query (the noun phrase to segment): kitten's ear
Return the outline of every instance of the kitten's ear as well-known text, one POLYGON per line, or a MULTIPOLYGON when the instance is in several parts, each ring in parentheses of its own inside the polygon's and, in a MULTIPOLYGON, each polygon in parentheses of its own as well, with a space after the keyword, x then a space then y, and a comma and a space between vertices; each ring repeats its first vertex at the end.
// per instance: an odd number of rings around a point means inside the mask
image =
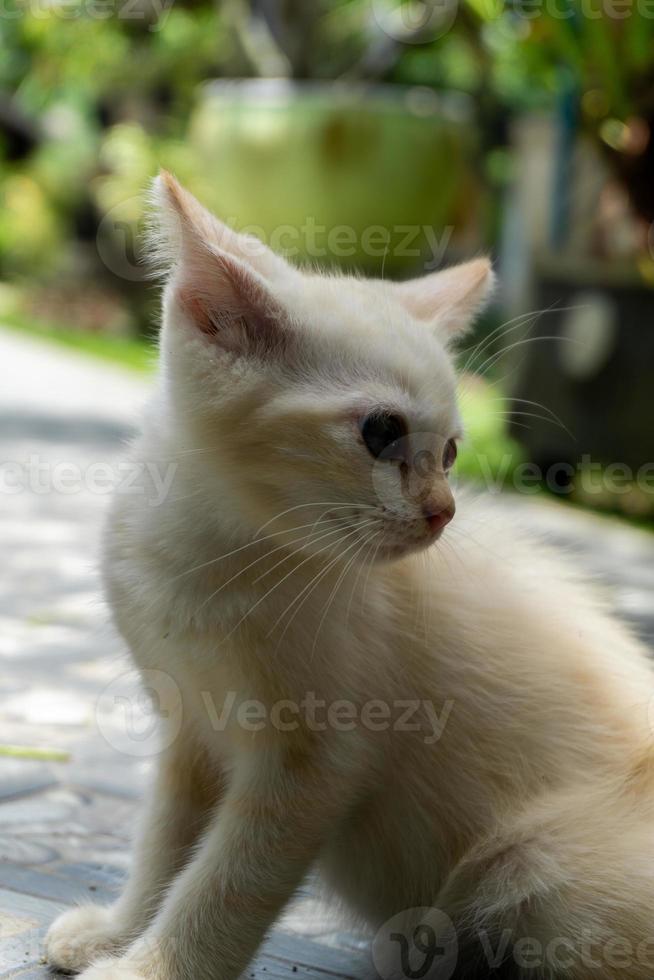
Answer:
POLYGON ((155 209, 153 229, 150 239, 155 262, 169 272, 171 297, 202 333, 227 350, 247 352, 256 349, 265 352, 282 347, 289 339, 288 318, 274 294, 273 279, 293 273, 288 264, 257 239, 238 234, 212 215, 167 172, 163 170, 152 186, 155 209))
POLYGON ((395 296, 410 313, 418 319, 431 323, 446 340, 456 338, 468 330, 476 316, 486 304, 494 288, 495 278, 489 258, 480 258, 414 280, 393 284, 395 296))

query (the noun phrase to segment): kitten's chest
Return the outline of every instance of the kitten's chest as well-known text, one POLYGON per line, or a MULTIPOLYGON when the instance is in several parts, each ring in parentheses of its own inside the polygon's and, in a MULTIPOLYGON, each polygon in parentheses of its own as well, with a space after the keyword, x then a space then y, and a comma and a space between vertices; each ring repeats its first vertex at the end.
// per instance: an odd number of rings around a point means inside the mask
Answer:
POLYGON ((234 572, 234 580, 200 571, 196 576, 179 576, 160 565, 135 571, 130 562, 113 563, 111 596, 116 618, 141 671, 163 671, 179 689, 186 721, 213 745, 222 745, 229 752, 234 744, 265 738, 266 732, 293 731, 287 725, 294 710, 303 718, 302 709, 308 698, 329 704, 346 697, 357 703, 371 696, 371 676, 375 676, 374 696, 385 696, 382 665, 392 659, 388 610, 373 582, 361 576, 315 578, 310 575, 270 575, 253 582, 234 572))
POLYGON ((319 669, 326 656, 332 664, 346 647, 351 647, 358 634, 365 633, 370 639, 374 629, 369 617, 370 605, 350 581, 340 581, 335 577, 287 576, 263 577, 254 581, 211 579, 186 588, 183 592, 171 593, 161 606, 162 615, 168 619, 184 645, 191 643, 196 663, 212 666, 223 660, 239 663, 245 676, 255 676, 260 668, 263 676, 288 671, 298 675, 309 665, 308 675, 319 669))
POLYGON ((164 671, 180 687, 189 717, 209 734, 228 734, 234 731, 254 733, 261 727, 257 722, 260 716, 268 719, 282 700, 300 704, 310 691, 334 699, 340 692, 332 690, 335 675, 348 682, 343 672, 336 669, 339 660, 347 653, 350 663, 355 648, 353 623, 346 623, 345 607, 332 610, 325 604, 325 597, 311 599, 291 587, 272 593, 232 589, 214 597, 210 591, 181 590, 166 599, 163 589, 157 589, 158 600, 145 617, 142 604, 130 602, 120 613, 121 627, 141 671, 164 671))

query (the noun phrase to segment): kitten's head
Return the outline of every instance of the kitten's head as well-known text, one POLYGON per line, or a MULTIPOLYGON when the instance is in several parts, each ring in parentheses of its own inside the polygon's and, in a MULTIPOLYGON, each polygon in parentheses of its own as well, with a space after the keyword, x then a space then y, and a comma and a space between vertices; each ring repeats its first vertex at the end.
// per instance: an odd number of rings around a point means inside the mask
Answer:
POLYGON ((448 478, 462 431, 456 401, 456 380, 447 346, 466 329, 490 292, 493 275, 485 258, 401 284, 300 272, 252 237, 236 234, 212 216, 167 173, 155 182, 158 220, 155 242, 168 267, 161 346, 162 374, 178 451, 191 472, 207 521, 254 534, 288 533, 295 547, 329 555, 395 557, 431 544, 454 515, 455 505, 448 478))

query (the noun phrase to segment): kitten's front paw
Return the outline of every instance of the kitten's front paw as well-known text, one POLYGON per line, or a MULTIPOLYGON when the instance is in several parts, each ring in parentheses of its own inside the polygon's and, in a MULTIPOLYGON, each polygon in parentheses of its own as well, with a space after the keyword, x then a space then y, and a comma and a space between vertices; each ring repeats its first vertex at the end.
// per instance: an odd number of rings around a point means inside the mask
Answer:
POLYGON ((126 959, 104 959, 95 963, 81 974, 77 980, 146 980, 146 974, 139 971, 138 967, 132 962, 126 959))
POLYGON ((90 905, 69 910, 57 918, 50 928, 45 939, 45 953, 48 963, 56 969, 77 972, 83 969, 100 957, 104 957, 119 950, 123 941, 113 925, 112 912, 110 908, 90 905))

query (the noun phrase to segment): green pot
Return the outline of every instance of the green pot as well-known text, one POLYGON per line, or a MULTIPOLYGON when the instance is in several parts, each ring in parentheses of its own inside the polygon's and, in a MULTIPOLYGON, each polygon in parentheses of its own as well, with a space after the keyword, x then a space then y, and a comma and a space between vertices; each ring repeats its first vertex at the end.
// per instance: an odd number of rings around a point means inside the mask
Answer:
POLYGON ((469 103, 460 96, 440 96, 429 89, 260 80, 214 82, 205 86, 190 125, 190 148, 198 177, 193 186, 201 198, 231 225, 257 233, 274 248, 300 261, 360 269, 369 273, 407 274, 440 263, 444 244, 455 241, 458 229, 468 228, 479 205, 480 187, 474 173, 475 148, 469 103))

